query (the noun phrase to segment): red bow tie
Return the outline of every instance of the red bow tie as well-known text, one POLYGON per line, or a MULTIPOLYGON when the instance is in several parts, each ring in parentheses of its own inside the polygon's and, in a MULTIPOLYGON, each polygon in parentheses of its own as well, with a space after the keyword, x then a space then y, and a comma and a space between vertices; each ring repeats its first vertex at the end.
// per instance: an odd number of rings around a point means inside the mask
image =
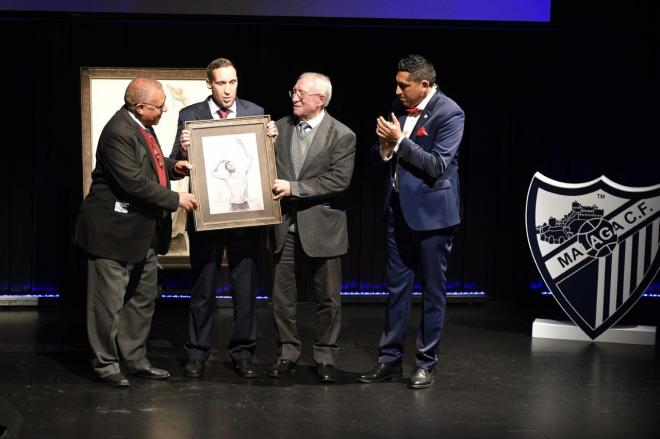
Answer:
POLYGON ((419 108, 407 108, 405 111, 411 116, 417 116, 423 112, 423 110, 419 108))

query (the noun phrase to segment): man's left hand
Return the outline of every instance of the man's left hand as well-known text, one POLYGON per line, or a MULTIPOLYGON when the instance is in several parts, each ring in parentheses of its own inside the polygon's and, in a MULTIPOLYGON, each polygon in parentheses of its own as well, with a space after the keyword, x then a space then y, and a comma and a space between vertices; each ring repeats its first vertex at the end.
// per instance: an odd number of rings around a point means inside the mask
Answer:
POLYGON ((272 191, 274 195, 273 200, 279 200, 285 197, 291 196, 291 189, 289 181, 277 179, 275 179, 273 184, 272 191))
POLYGON ((177 161, 174 166, 174 169, 176 173, 182 176, 189 176, 190 174, 190 170, 192 169, 192 165, 187 161, 185 160, 181 160, 183 161, 177 161))

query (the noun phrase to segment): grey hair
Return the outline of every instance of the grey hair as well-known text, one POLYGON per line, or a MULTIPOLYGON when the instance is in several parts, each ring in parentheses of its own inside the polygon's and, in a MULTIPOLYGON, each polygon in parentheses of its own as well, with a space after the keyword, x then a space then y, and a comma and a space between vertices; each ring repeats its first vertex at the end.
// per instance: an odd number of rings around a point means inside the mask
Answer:
POLYGON ((321 73, 313 72, 305 72, 300 75, 298 79, 303 79, 301 78, 306 77, 312 80, 313 84, 314 91, 324 96, 325 98, 324 104, 324 108, 328 106, 331 100, 332 94, 332 85, 331 81, 329 77, 321 73))

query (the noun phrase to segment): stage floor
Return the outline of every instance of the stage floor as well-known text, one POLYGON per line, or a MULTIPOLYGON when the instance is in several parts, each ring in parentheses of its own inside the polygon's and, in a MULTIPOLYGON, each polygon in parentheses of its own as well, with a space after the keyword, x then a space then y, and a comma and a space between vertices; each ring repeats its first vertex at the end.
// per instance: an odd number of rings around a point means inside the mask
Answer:
POLYGON ((245 381, 234 373, 225 351, 232 310, 220 307, 216 314, 215 336, 218 346, 210 359, 203 379, 193 380, 183 376, 183 344, 187 319, 186 302, 174 305, 158 303, 150 340, 150 358, 155 366, 170 370, 172 378, 162 382, 131 378, 131 388, 113 389, 93 382, 82 309, 51 307, 36 309, 0 308, 0 429, 0 437, 41 438, 333 438, 578 438, 660 438, 660 361, 655 347, 531 339, 531 321, 506 304, 450 304, 434 387, 423 390, 409 390, 405 382, 410 373, 419 306, 415 304, 409 329, 403 381, 377 384, 358 384, 355 377, 373 365, 384 312, 381 304, 344 304, 338 384, 321 385, 316 382, 310 348, 314 338, 314 304, 299 305, 299 324, 305 351, 294 377, 276 380, 264 375, 276 352, 270 307, 259 307, 259 342, 254 360, 260 368, 261 377, 245 381))

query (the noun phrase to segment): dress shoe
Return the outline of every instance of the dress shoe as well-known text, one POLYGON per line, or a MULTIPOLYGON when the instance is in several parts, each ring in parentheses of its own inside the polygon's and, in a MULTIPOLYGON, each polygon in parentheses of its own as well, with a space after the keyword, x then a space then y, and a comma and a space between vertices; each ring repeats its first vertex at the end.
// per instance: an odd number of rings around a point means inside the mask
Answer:
POLYGON ((170 373, 165 370, 153 367, 149 367, 147 368, 133 371, 132 374, 139 377, 149 379, 160 380, 165 379, 170 377, 170 373))
POLYGON ((239 360, 234 362, 234 369, 241 377, 246 378, 253 378, 257 377, 257 372, 256 367, 253 362, 249 359, 239 360))
POLYGON ((421 368, 417 368, 410 377, 410 381, 407 387, 414 389, 420 389, 427 388, 432 386, 434 381, 433 372, 429 370, 421 368))
POLYGON ((402 366, 400 362, 386 364, 384 363, 379 363, 371 370, 361 375, 358 379, 359 382, 366 383, 375 383, 385 381, 391 379, 393 380, 402 378, 402 366))
POLYGON ((114 387, 128 387, 130 384, 128 379, 121 373, 117 373, 103 377, 99 377, 99 381, 104 384, 114 387))
POLYGON ((295 371, 296 367, 296 363, 292 361, 285 359, 278 359, 270 368, 268 372, 268 376, 275 378, 280 378, 292 375, 295 371))
POLYGON ((317 377, 321 383, 332 383, 336 382, 337 378, 336 368, 333 364, 321 363, 317 363, 316 367, 317 377))
POLYGON ((204 362, 200 360, 188 360, 185 365, 184 372, 187 377, 194 378, 200 378, 204 369, 204 362))

